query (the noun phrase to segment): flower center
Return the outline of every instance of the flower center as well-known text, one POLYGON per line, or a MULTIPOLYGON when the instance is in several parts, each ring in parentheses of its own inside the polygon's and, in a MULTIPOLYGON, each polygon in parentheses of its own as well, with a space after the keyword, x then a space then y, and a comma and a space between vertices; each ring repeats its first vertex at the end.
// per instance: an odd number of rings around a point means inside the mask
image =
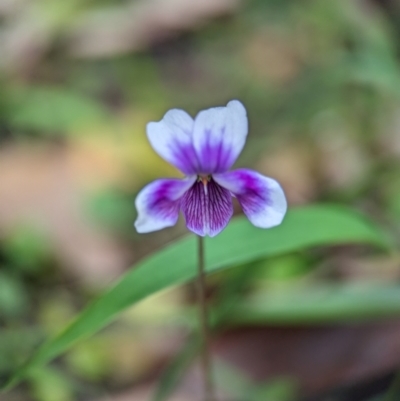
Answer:
POLYGON ((197 183, 200 183, 200 181, 203 185, 204 191, 207 197, 208 193, 208 186, 207 186, 210 181, 211 181, 212 177, 211 175, 198 175, 197 178, 197 183))
POLYGON ((202 182, 205 187, 207 186, 208 182, 210 182, 212 177, 210 176, 212 175, 198 175, 197 178, 197 182, 202 182))

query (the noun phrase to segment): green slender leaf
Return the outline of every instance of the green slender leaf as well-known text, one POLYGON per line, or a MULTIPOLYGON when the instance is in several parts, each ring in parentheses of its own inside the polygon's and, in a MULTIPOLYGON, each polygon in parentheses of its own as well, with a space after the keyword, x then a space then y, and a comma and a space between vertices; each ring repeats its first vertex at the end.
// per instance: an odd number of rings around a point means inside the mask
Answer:
POLYGON ((152 401, 165 401, 172 393, 197 354, 200 347, 200 342, 196 335, 190 338, 165 369, 159 381, 152 397, 152 401))
MULTIPOLYGON (((347 209, 329 206, 310 206, 291 210, 282 225, 270 230, 264 230, 253 227, 244 217, 235 219, 223 233, 212 239, 206 238, 206 266, 209 273, 268 257, 315 246, 352 243, 373 244, 387 248, 391 246, 384 234, 357 214, 347 209)), ((163 289, 186 282, 194 278, 196 274, 196 238, 190 235, 141 261, 114 286, 86 308, 63 332, 43 345, 21 369, 20 368, 6 385, 7 389, 25 377, 30 370, 47 362, 59 355, 80 339, 90 336, 108 323, 122 310, 163 289)))
POLYGON ((255 390, 255 386, 253 382, 247 374, 236 367, 218 358, 214 358, 213 363, 213 370, 216 387, 223 390, 226 395, 223 399, 229 399, 252 401, 254 400, 253 395, 255 390))
POLYGON ((257 384, 243 371, 224 361, 217 358, 214 361, 214 372, 217 388, 222 390, 227 395, 227 399, 231 399, 251 401, 262 401, 266 400, 277 401, 292 401, 296 399, 297 387, 296 383, 293 378, 283 377, 277 377, 270 379, 267 383, 257 384))
POLYGON ((233 308, 230 317, 229 323, 242 324, 258 324, 262 323, 283 324, 319 324, 361 321, 400 316, 400 285, 394 284, 350 283, 352 284, 330 284, 307 286, 301 289, 292 289, 285 291, 273 291, 252 297, 233 308))

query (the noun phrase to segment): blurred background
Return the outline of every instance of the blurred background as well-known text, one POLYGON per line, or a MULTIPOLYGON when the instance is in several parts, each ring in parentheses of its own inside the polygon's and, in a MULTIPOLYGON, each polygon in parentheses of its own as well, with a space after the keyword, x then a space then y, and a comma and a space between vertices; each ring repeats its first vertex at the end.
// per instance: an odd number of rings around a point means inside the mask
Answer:
MULTIPOLYGON (((176 227, 149 235, 138 236, 133 227, 135 194, 148 182, 160 176, 177 176, 178 172, 156 155, 147 142, 145 128, 147 121, 158 121, 169 108, 182 108, 194 115, 200 110, 239 98, 249 111, 250 135, 237 165, 252 167, 281 182, 291 206, 320 202, 345 204, 364 213, 390 231, 400 233, 400 4, 395 0, 29 0, 0 0, 0 378, 6 378, 47 338, 57 333, 88 303, 136 261, 186 232, 182 220, 176 227)), ((396 320, 364 323, 323 325, 310 321, 300 325, 298 321, 281 326, 235 324, 216 334, 213 346, 221 386, 229 389, 252 382, 257 400, 284 401, 300 400, 339 401, 374 400, 388 388, 400 363, 400 322, 396 320)), ((150 400, 162 380, 165 390, 181 370, 185 372, 172 399, 189 400, 199 385, 199 375, 192 363, 190 341, 191 324, 186 312, 194 302, 194 289, 189 284, 150 298, 119 316, 112 325, 77 345, 52 364, 32 374, 22 386, 0 397, 1 401, 150 400)), ((260 262, 255 267, 243 266, 209 277, 210 302, 240 276, 241 288, 231 287, 238 296, 263 294, 272 288, 284 292, 308 283, 391 282, 399 278, 397 257, 351 246, 300 252, 260 262)))

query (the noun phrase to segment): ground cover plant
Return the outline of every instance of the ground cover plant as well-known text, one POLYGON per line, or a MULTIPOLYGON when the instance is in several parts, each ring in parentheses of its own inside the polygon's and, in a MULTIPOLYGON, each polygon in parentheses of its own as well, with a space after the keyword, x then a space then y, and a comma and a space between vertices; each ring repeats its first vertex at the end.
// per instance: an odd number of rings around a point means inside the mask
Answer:
MULTIPOLYGON (((398 400, 400 288, 398 284, 400 208, 399 61, 399 9, 393 2, 373 0, 351 1, 260 1, 216 0, 197 3, 176 0, 150 1, 0 1, 0 368, 1 400, 157 400, 202 399, 202 382, 199 367, 200 344, 195 286, 197 237, 187 230, 185 219, 172 219, 165 230, 138 234, 133 224, 138 217, 134 202, 143 187, 156 179, 182 177, 182 173, 156 155, 145 136, 148 121, 160 121, 167 111, 178 107, 194 117, 201 110, 226 105, 235 98, 246 108, 249 124, 246 143, 232 170, 252 169, 281 184, 289 208, 281 224, 265 230, 251 225, 239 197, 233 199, 232 219, 217 236, 204 238, 206 281, 205 295, 209 313, 210 345, 217 399, 295 401, 398 400)), ((200 174, 199 186, 212 181, 200 174)))

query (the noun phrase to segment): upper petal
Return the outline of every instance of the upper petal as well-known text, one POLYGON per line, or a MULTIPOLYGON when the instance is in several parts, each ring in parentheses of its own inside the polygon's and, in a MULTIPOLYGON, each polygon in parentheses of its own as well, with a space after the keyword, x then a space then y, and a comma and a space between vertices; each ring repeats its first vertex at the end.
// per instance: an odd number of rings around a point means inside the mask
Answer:
POLYGON ((196 176, 192 176, 181 180, 177 179, 160 179, 153 182, 144 187, 139 193, 136 198, 135 203, 138 214, 138 216, 134 224, 139 233, 145 233, 155 231, 167 227, 175 225, 179 216, 180 199, 184 194, 193 184, 196 180, 196 176))
POLYGON ((198 158, 200 170, 199 173, 211 174, 212 173, 221 173, 226 171, 233 165, 244 146, 248 130, 248 124, 246 111, 242 103, 237 100, 233 100, 228 103, 226 107, 217 107, 202 111, 195 118, 193 134, 193 144, 198 158))
POLYGON ((194 184, 185 194, 181 200, 181 208, 185 218, 188 229, 201 236, 209 235, 211 237, 215 236, 223 230, 228 223, 233 213, 232 201, 230 192, 220 186, 211 179, 205 186, 200 180, 194 184))
POLYGON ((172 109, 167 112, 161 121, 157 122, 151 122, 147 124, 147 135, 150 142, 155 151, 168 162, 172 164, 180 170, 186 175, 195 174, 199 168, 196 154, 192 142, 192 137, 194 122, 191 116, 182 110, 176 109, 172 109))
POLYGON ((287 209, 287 203, 284 192, 278 182, 255 171, 246 169, 239 169, 227 173, 214 175, 213 177, 216 182, 233 193, 237 198, 241 205, 244 212, 254 226, 264 228, 269 228, 280 224, 282 221, 287 209))

